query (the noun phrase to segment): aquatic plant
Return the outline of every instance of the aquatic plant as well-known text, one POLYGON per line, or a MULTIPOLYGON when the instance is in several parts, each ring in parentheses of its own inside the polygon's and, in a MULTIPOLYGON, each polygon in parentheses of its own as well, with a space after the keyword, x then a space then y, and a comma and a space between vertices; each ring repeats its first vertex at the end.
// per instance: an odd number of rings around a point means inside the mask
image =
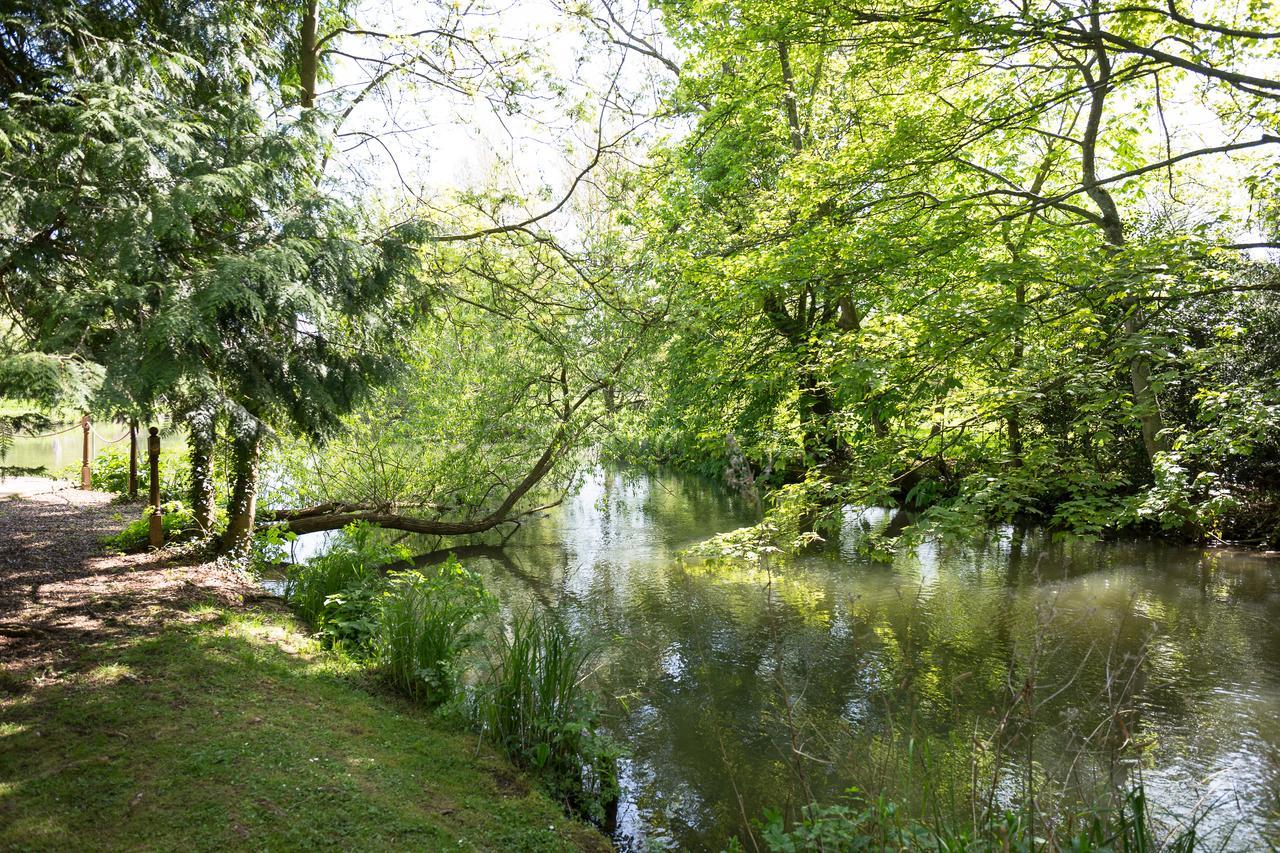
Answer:
MULTIPOLYGON (((1141 784, 1133 788, 1112 808, 1098 808, 1074 814, 1061 824, 1047 826, 1030 823, 1022 811, 1005 811, 976 825, 910 818, 894 804, 882 798, 869 799, 853 788, 847 804, 804 807, 801 820, 789 827, 780 813, 770 813, 760 835, 765 849, 777 853, 819 850, 829 853, 870 850, 999 851, 1125 851, 1129 853, 1181 852, 1199 849, 1204 841, 1199 832, 1199 816, 1163 834, 1156 827, 1141 784)), ((735 839, 728 849, 740 851, 743 843, 735 839)))
POLYGON ((621 753, 617 744, 600 729, 600 708, 594 696, 584 687, 593 653, 582 639, 548 616, 518 615, 497 640, 489 680, 476 694, 474 712, 481 729, 519 765, 539 773, 553 791, 570 808, 599 823, 608 823, 618 796, 616 762, 621 753))

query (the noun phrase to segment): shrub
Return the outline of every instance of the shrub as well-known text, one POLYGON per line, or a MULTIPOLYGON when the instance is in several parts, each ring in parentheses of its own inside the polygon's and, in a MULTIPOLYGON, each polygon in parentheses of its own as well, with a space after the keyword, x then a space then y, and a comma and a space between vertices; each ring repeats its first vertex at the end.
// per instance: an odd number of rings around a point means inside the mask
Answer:
POLYGON ((464 568, 452 557, 443 564, 426 570, 395 573, 390 576, 388 587, 378 600, 374 647, 378 668, 392 685, 411 698, 432 706, 443 704, 456 696, 459 680, 458 663, 464 651, 481 636, 476 629, 476 618, 494 608, 494 602, 478 576, 464 568))
MULTIPOLYGON (((149 547, 150 525, 150 507, 146 507, 141 518, 129 524, 118 533, 105 538, 104 542, 109 548, 128 553, 142 551, 149 547)), ((195 532, 194 517, 190 509, 175 500, 161 506, 162 514, 161 518, 165 541, 167 543, 189 539, 195 532)))
POLYGON ((254 537, 250 557, 250 567, 260 575, 268 575, 280 572, 289 566, 290 546, 297 539, 297 535, 283 526, 273 524, 258 531, 254 537))
POLYGON ((286 597, 299 614, 313 627, 326 646, 339 647, 354 653, 366 653, 373 635, 375 599, 385 585, 382 568, 407 556, 405 551, 377 540, 373 535, 377 528, 364 522, 346 526, 324 553, 305 563, 293 565, 287 574, 286 597))
POLYGON ((517 764, 540 773, 567 806, 600 823, 618 796, 616 762, 620 752, 614 741, 599 730, 599 707, 593 696, 583 687, 592 653, 581 640, 556 621, 545 617, 516 617, 509 633, 500 637, 489 683, 477 694, 475 711, 479 725, 517 764))

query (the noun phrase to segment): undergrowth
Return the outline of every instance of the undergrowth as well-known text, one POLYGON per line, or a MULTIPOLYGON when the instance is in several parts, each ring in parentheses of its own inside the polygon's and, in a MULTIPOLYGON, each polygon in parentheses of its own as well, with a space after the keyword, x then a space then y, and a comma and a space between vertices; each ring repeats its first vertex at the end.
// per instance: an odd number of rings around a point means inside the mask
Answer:
MULTIPOLYGON (((508 633, 500 624, 486 628, 485 619, 498 609, 479 576, 463 567, 452 555, 444 563, 419 569, 390 570, 408 560, 407 552, 382 540, 372 526, 359 524, 346 527, 322 555, 288 568, 286 590, 289 602, 325 647, 338 651, 375 674, 391 688, 423 706, 451 711, 466 705, 471 721, 519 766, 533 772, 570 811, 607 825, 617 799, 616 744, 600 731, 598 703, 586 686, 592 651, 556 621, 531 616, 516 618, 508 633), (488 653, 487 678, 468 694, 463 689, 464 675, 485 657, 481 645, 488 653)), ((279 556, 279 542, 265 541, 255 550, 266 563, 279 556)))

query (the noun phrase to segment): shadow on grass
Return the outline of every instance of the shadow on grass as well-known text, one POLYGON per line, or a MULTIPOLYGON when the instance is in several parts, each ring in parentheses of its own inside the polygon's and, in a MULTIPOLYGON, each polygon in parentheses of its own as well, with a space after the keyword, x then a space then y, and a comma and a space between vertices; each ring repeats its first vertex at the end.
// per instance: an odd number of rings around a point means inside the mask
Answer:
POLYGON ((506 849, 529 850, 609 849, 601 835, 567 818, 546 794, 516 778, 503 761, 478 748, 475 737, 398 701, 362 690, 334 657, 320 654, 282 615, 205 610, 202 622, 93 652, 71 682, 0 697, 0 847, 21 849, 214 848, 506 849))

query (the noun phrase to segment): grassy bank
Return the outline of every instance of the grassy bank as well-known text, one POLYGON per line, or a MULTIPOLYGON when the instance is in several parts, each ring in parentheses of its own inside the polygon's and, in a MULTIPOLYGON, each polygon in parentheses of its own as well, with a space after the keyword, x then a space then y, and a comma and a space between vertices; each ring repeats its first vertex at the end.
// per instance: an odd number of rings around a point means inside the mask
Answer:
POLYGON ((558 804, 466 733, 381 691, 305 636, 290 615, 268 608, 244 611, 208 607, 190 624, 173 624, 155 636, 128 638, 95 647, 75 662, 74 673, 49 686, 8 677, 0 697, 0 847, 20 849, 116 848, 149 849, 287 848, 588 850, 609 849, 604 838, 586 825, 566 818, 558 804))

